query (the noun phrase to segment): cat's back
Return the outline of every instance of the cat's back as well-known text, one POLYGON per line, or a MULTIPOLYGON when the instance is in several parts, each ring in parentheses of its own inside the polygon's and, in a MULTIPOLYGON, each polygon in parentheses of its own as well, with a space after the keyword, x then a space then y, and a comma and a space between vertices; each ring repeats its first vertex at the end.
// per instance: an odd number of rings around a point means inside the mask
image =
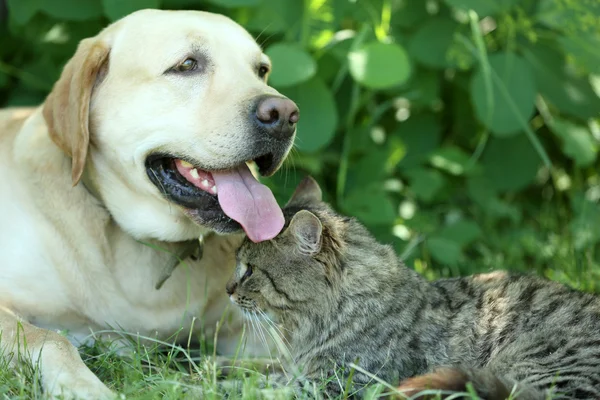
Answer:
POLYGON ((470 360, 484 366, 493 355, 507 347, 514 347, 516 352, 537 345, 542 349, 551 348, 570 347, 575 340, 584 346, 596 342, 595 351, 600 349, 600 298, 595 295, 574 290, 564 285, 535 276, 510 274, 502 271, 460 278, 440 280, 432 283, 442 294, 451 323, 449 331, 453 337, 452 342, 458 358, 470 360))
POLYGON ((496 271, 491 273, 479 274, 461 278, 440 280, 432 283, 446 295, 451 309, 457 312, 469 310, 464 317, 473 320, 473 316, 481 324, 497 326, 508 324, 511 329, 527 329, 550 325, 556 328, 573 326, 577 328, 596 327, 600 333, 600 297, 594 294, 578 291, 559 283, 535 276, 528 275, 510 274, 504 271, 496 271))

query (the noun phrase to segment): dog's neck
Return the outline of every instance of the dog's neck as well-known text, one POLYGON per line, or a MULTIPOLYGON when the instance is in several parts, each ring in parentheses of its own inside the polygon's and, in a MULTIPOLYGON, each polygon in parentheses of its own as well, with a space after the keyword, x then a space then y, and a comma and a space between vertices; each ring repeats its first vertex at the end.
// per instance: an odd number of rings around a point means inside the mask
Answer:
MULTIPOLYGON (((171 253, 173 255, 165 265, 159 278, 155 286, 155 290, 160 290, 163 285, 171 276, 176 267, 185 260, 191 257, 195 262, 202 258, 204 247, 204 235, 197 239, 179 242, 175 251, 171 253)), ((93 178, 93 164, 88 161, 82 175, 80 183, 84 186, 91 196, 95 198, 100 204, 105 205, 96 183, 93 178)))
POLYGON ((81 179, 81 183, 86 189, 99 203, 103 204, 102 196, 97 188, 97 186, 92 177, 92 175, 90 172, 92 168, 92 163, 88 162, 83 172, 81 179))

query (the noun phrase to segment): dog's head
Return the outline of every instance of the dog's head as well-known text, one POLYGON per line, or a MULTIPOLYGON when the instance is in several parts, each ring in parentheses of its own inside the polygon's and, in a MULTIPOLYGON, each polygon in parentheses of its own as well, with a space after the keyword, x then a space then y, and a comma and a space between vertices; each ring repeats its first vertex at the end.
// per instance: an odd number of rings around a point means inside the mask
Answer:
POLYGON ((242 226, 253 240, 260 241, 274 237, 283 226, 283 216, 270 190, 256 182, 246 163, 254 161, 260 173, 268 176, 279 168, 292 146, 299 114, 295 104, 267 85, 266 81, 271 67, 270 62, 250 35, 236 23, 223 16, 202 12, 143 10, 130 15, 108 27, 97 36, 83 41, 44 104, 44 115, 53 141, 72 158, 72 180, 76 185, 87 167, 93 172, 93 179, 105 205, 120 226, 135 237, 175 241, 191 239, 209 230, 225 233, 236 231, 242 226))

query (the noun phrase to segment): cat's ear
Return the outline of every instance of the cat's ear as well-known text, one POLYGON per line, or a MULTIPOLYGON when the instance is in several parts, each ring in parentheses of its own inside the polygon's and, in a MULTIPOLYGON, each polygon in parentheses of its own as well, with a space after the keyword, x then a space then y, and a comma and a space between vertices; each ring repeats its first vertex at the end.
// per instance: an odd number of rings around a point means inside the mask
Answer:
POLYGON ((306 176, 299 184, 291 198, 286 205, 286 207, 291 206, 297 206, 308 205, 322 202, 322 192, 317 182, 310 176, 306 176))
POLYGON ((306 255, 313 255, 319 252, 321 248, 322 225, 319 219, 312 213, 306 210, 302 210, 294 215, 285 234, 291 236, 299 250, 306 255))

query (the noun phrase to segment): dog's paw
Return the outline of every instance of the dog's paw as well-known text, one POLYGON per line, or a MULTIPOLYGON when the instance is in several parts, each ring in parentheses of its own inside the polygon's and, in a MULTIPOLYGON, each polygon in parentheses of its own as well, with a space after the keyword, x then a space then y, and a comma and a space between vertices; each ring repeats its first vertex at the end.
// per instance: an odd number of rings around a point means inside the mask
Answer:
POLYGON ((92 373, 83 373, 75 375, 63 373, 56 376, 52 379, 46 379, 42 378, 43 385, 48 397, 52 399, 71 400, 110 400, 114 399, 118 396, 113 392, 92 373))

